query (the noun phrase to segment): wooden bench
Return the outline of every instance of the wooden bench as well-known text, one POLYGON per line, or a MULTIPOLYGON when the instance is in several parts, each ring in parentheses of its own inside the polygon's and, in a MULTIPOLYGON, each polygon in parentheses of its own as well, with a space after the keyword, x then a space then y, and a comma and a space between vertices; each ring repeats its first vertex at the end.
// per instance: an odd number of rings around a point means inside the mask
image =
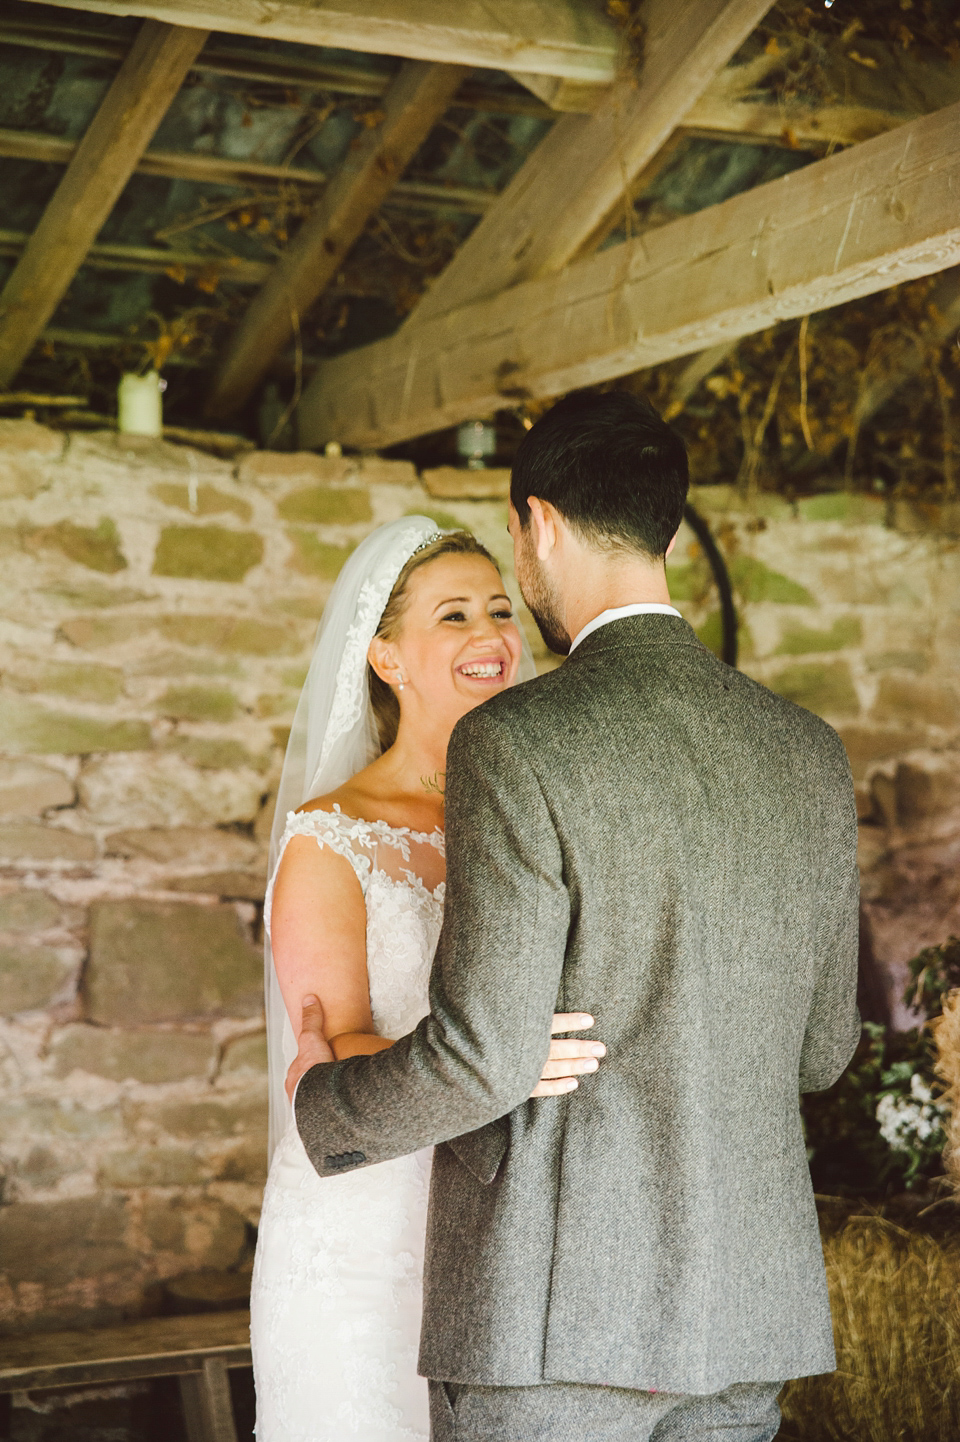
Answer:
POLYGON ((237 1442, 227 1369, 251 1366, 248 1311, 234 1311, 179 1317, 150 1318, 111 1328, 30 1334, 0 1339, 0 1393, 133 1381, 164 1376, 178 1376, 189 1442, 237 1442))

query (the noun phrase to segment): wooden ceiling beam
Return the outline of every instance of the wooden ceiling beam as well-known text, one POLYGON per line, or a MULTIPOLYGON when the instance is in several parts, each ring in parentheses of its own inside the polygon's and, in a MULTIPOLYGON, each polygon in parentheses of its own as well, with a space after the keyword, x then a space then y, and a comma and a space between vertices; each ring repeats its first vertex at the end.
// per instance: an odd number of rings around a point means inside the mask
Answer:
POLYGON ((455 6, 440 0, 329 0, 320 6, 311 0, 173 0, 34 0, 34 3, 112 15, 140 15, 179 25, 271 39, 449 64, 524 71, 599 83, 613 81, 619 48, 619 32, 603 13, 603 7, 576 0, 513 0, 495 5, 486 0, 459 0, 455 6))
MULTIPOLYGON (((333 61, 234 48, 215 42, 205 47, 191 68, 194 73, 280 87, 321 90, 340 95, 380 97, 387 91, 393 77, 392 70, 380 66, 337 63, 333 61)), ((0 43, 64 54, 74 54, 121 62, 130 46, 121 38, 80 27, 42 19, 30 24, 0 16, 0 43)), ((482 74, 469 77, 457 93, 455 105, 488 113, 529 115, 553 119, 551 108, 530 94, 508 90, 484 80, 482 74)))
POLYGON ((730 341, 793 317, 815 312, 960 263, 960 103, 576 263, 558 275, 527 282, 488 300, 475 302, 387 340, 321 364, 297 411, 301 443, 314 448, 332 440, 364 448, 393 444, 529 398, 549 397, 730 341))
MULTIPOLYGON (((259 286, 264 284, 274 269, 273 263, 203 252, 111 243, 94 243, 83 257, 81 265, 92 269, 126 271, 175 275, 179 278, 202 276, 211 281, 221 279, 242 285, 259 286)), ((23 254, 31 240, 30 233, 0 228, 0 255, 17 257, 23 254)))
POLYGON ((0 295, 0 386, 8 385, 52 316, 146 148, 206 38, 206 32, 146 21, 72 158, 35 231, 0 295))
POLYGON ((769 9, 770 0, 689 0, 681 7, 673 0, 648 0, 643 12, 646 25, 644 63, 639 79, 627 75, 612 86, 607 98, 592 115, 565 114, 556 122, 405 323, 408 329, 473 300, 496 294, 519 282, 555 272, 588 248, 616 207, 628 203, 633 182, 669 138, 687 112, 769 9))
POLYGON ((383 101, 383 120, 361 136, 282 255, 270 277, 243 317, 216 372, 206 406, 206 413, 217 418, 232 414, 243 404, 335 274, 374 213, 380 208, 436 122, 443 116, 465 73, 464 67, 406 61, 383 101))

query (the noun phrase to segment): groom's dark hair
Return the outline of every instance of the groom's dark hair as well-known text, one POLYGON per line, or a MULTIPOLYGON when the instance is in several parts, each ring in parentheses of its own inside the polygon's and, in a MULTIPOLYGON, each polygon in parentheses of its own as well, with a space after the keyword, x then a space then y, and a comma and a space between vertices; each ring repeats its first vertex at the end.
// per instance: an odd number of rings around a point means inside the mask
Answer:
POLYGON ((600 394, 582 391, 569 394, 536 422, 519 446, 512 467, 511 498, 523 528, 529 524, 528 496, 549 502, 585 540, 600 547, 635 550, 652 559, 661 559, 681 522, 689 484, 687 457, 683 441, 648 403, 622 390, 600 394))

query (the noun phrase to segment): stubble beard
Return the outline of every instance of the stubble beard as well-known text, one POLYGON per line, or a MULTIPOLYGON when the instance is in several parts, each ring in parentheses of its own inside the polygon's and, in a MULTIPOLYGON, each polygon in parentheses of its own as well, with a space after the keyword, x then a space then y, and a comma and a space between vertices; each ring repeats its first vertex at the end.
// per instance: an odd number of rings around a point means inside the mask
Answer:
POLYGON ((569 655, 571 640, 560 617, 559 602, 555 592, 533 552, 530 535, 526 532, 516 554, 516 574, 521 593, 545 644, 552 653, 562 656, 569 655))

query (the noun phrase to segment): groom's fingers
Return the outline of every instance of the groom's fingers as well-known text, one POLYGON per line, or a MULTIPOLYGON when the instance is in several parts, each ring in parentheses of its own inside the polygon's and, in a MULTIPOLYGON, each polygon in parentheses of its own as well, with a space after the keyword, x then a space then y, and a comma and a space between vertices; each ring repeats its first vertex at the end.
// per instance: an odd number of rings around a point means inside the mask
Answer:
POLYGON ((570 1058, 591 1057, 598 1058, 606 1055, 606 1047, 602 1042, 583 1039, 551 1040, 548 1055, 551 1061, 570 1058))
POLYGON ((541 1079, 554 1079, 563 1077, 576 1076, 596 1071, 599 1066, 599 1060, 594 1057, 581 1058, 548 1060, 544 1065, 541 1079))
POLYGON ((554 1014, 551 1029, 551 1035, 568 1032, 584 1030, 594 1026, 594 1019, 591 1015, 583 1013, 560 1013, 554 1014))

